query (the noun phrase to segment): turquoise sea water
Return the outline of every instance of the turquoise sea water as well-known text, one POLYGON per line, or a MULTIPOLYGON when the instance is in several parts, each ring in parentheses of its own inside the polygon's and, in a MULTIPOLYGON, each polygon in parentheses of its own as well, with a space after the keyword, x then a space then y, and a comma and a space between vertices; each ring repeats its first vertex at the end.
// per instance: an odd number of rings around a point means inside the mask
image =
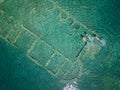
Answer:
POLYGON ((57 79, 55 78, 42 68, 37 66, 37 65, 34 64, 30 61, 26 57, 21 50, 17 49, 14 48, 7 44, 2 40, 0 40, 0 90, 61 90, 63 85, 59 83, 57 79))
MULTIPOLYGON (((120 1, 118 0, 51 0, 58 3, 57 4, 58 6, 62 8, 67 12, 68 12, 75 18, 99 34, 100 37, 106 40, 106 45, 101 49, 99 53, 95 55, 95 58, 89 59, 89 56, 81 56, 82 68, 82 73, 80 77, 77 81, 79 90, 120 90, 120 11, 120 1)), ((74 61, 74 52, 76 56, 76 54, 79 50, 79 39, 80 41, 79 30, 74 30, 70 32, 71 33, 73 33, 73 37, 69 39, 69 38, 64 37, 64 33, 68 33, 71 28, 66 25, 72 23, 70 22, 69 21, 65 26, 62 24, 55 19, 54 18, 56 14, 57 16, 58 11, 55 11, 55 13, 50 14, 51 16, 44 14, 44 8, 42 11, 42 7, 37 10, 41 12, 34 13, 34 6, 38 7, 39 5, 38 4, 42 5, 42 3, 48 1, 41 0, 39 4, 39 0, 28 0, 24 1, 16 0, 14 3, 14 0, 7 0, 2 4, 1 5, 2 0, 0 0, 0 28, 1 28, 3 24, 1 23, 5 23, 3 18, 4 17, 12 16, 13 14, 13 19, 17 22, 21 22, 32 29, 37 35, 41 34, 39 38, 42 38, 51 44, 66 56, 67 56, 74 61), (28 16, 32 14, 25 13, 28 11, 32 9, 33 8, 32 16, 28 16), (2 10, 2 9, 9 14, 4 13, 7 16, 5 16, 1 14, 2 10), (72 49, 69 50, 68 46, 74 46, 71 48, 75 48, 72 53, 72 49), (58 30, 57 32, 50 30, 56 28, 57 26, 58 30), (43 13, 42 17, 38 18, 39 14, 39 13, 43 13), (17 5, 22 9, 18 10, 17 11, 16 5, 17 5), (44 15, 47 19, 49 20, 43 20, 44 15), (53 25, 53 28, 52 26, 48 27, 49 25, 53 25), (25 9, 26 12, 24 12, 24 7, 25 9), (37 21, 40 19, 42 21, 37 21), (64 42, 64 38, 66 39, 64 42), (71 45, 69 44, 74 43, 71 45), (62 26, 63 25, 63 27, 59 27, 62 26), (40 23, 43 22, 42 24, 40 23), (29 26, 32 25, 34 26, 29 26), (48 34, 45 33, 47 32, 48 34)), ((44 69, 44 68, 39 66, 31 61, 26 55, 26 54, 22 48, 26 50, 27 46, 24 48, 25 47, 16 48, 2 38, 0 38, 0 90, 63 90, 66 84, 61 82, 59 78, 55 77, 44 69)), ((42 55, 47 57, 47 56, 49 52, 45 49, 42 50, 46 50, 42 54, 42 55)), ((5 19, 6 21, 11 22, 12 22, 12 17, 8 17, 10 18, 5 19), (11 21, 8 20, 10 19, 11 21)), ((29 43, 29 40, 26 39, 25 44, 29 43)), ((39 57, 39 53, 34 53, 35 55, 39 57)), ((46 2, 45 7, 50 6, 46 2)), ((79 27, 75 26, 77 27, 71 27, 74 28, 80 28, 79 27)), ((0 33, 1 36, 5 33, 0 33)), ((18 42, 19 47, 19 43, 22 47, 22 44, 18 42)), ((74 67, 73 71, 77 69, 75 68, 74 67)))

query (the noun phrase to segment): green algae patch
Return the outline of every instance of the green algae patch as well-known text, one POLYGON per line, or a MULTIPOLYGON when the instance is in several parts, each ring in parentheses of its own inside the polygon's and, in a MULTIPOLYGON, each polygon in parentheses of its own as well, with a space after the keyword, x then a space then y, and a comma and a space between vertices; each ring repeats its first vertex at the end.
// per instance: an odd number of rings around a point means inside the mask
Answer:
POLYGON ((4 0, 0 0, 0 4, 6 1, 4 0))
POLYGON ((61 67, 65 60, 64 59, 64 58, 59 55, 55 55, 51 60, 47 66, 47 68, 55 74, 56 74, 56 73, 61 67))
POLYGON ((40 41, 36 43, 33 48, 29 53, 30 57, 34 59, 40 63, 40 64, 44 66, 47 62, 48 60, 51 56, 53 52, 52 48, 47 45, 42 41, 40 41), (47 50, 47 54, 46 52, 47 50))
POLYGON ((29 33, 25 31, 26 32, 22 32, 18 35, 20 35, 16 41, 15 44, 19 49, 20 47, 23 51, 27 51, 31 46, 35 39, 36 38, 29 33))
POLYGON ((93 42, 88 43, 85 47, 85 51, 84 49, 82 58, 87 59, 95 59, 95 55, 99 54, 100 50, 101 50, 101 46, 98 44, 92 41, 93 42))

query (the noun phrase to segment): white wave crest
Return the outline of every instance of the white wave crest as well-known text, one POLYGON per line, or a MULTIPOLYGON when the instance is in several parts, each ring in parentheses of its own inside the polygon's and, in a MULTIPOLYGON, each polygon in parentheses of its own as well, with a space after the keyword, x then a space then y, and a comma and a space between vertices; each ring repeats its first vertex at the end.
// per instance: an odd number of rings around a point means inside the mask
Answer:
POLYGON ((65 90, 79 90, 78 87, 77 81, 76 83, 74 80, 74 82, 70 84, 69 83, 62 89, 65 90))
POLYGON ((100 41, 102 45, 102 46, 106 46, 106 41, 107 40, 104 39, 100 40, 100 41))

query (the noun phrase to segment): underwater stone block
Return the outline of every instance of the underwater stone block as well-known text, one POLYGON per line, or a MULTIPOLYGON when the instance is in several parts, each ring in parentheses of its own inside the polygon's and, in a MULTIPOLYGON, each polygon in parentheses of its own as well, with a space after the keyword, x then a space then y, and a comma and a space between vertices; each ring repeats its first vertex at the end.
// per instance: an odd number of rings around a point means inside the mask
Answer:
POLYGON ((47 66, 47 70, 48 69, 55 74, 59 69, 60 67, 61 69, 61 65, 64 63, 65 59, 61 56, 59 55, 55 55, 51 60, 47 66))
POLYGON ((67 25, 71 26, 73 23, 73 19, 71 18, 67 18, 69 19, 66 19, 64 23, 67 25))
POLYGON ((66 79, 67 75, 66 77, 66 73, 70 70, 69 69, 72 65, 72 63, 68 61, 65 61, 63 66, 62 66, 57 74, 58 77, 64 79, 66 79))
POLYGON ((5 22, 5 17, 2 17, 5 15, 1 13, 4 13, 4 11, 0 9, 0 27, 1 29, 5 22))
POLYGON ((49 10, 53 9, 54 8, 54 4, 48 0, 44 3, 44 6, 49 10))
POLYGON ((53 16, 53 18, 57 18, 58 14, 59 16, 60 10, 59 8, 54 8, 50 14, 50 16, 53 16))
POLYGON ((18 38, 15 43, 16 46, 20 48, 24 51, 27 51, 31 46, 35 39, 35 37, 29 33, 25 31, 26 32, 21 33, 21 34, 18 38))
POLYGON ((72 80, 80 77, 80 75, 81 67, 80 62, 74 61, 76 62, 70 62, 66 61, 63 66, 57 74, 58 78, 59 78, 63 80, 72 80))
POLYGON ((72 28, 76 29, 80 29, 80 24, 75 23, 72 27, 72 28))
POLYGON ((68 17, 66 13, 65 12, 61 10, 59 14, 60 19, 63 20, 67 18, 68 17))
POLYGON ((66 79, 73 79, 78 78, 80 73, 79 73, 81 69, 81 67, 80 62, 76 61, 71 65, 72 66, 68 69, 70 70, 66 73, 67 78, 66 76, 66 79))
POLYGON ((48 60, 51 56, 53 52, 52 48, 47 45, 42 41, 38 41, 40 42, 37 42, 32 50, 30 51, 29 56, 37 61, 38 61, 38 63, 42 64, 40 65, 45 65, 48 60), (46 53, 46 51, 47 51, 47 52, 46 53))
POLYGON ((83 53, 82 54, 81 59, 86 60, 91 59, 95 59, 95 55, 96 57, 97 53, 98 55, 101 49, 101 46, 93 42, 88 44, 87 44, 85 48, 83 53))
POLYGON ((9 35, 8 34, 7 40, 13 43, 14 43, 15 39, 20 32, 20 30, 18 29, 13 29, 9 35))
POLYGON ((9 32, 11 29, 11 25, 8 24, 7 27, 5 24, 2 29, 1 27, 0 30, 0 34, 2 37, 6 37, 9 32))

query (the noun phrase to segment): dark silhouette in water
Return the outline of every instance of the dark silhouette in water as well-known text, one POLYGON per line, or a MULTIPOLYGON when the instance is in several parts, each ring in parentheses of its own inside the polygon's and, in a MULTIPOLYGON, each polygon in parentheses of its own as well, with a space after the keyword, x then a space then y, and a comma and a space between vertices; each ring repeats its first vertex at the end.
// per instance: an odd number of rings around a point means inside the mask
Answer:
POLYGON ((81 50, 80 48, 80 50, 76 56, 77 57, 78 57, 86 45, 88 43, 86 42, 82 48, 81 50))
POLYGON ((86 45, 87 43, 87 39, 86 41, 85 35, 84 37, 81 33, 81 37, 82 39, 85 43, 83 47, 82 46, 82 50, 81 48, 80 50, 76 56, 77 57, 78 57, 86 45))

